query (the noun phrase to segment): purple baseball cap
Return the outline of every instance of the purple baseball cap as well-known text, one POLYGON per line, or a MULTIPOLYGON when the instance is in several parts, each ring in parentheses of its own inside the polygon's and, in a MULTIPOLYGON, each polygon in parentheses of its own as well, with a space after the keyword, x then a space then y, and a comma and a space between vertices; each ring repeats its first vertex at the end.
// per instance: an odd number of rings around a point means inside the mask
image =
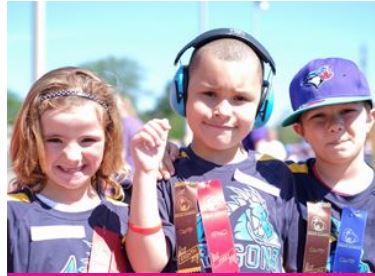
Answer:
POLYGON ((311 61, 300 70, 293 79, 289 88, 291 104, 294 112, 281 122, 283 127, 296 123, 303 112, 323 106, 362 101, 372 101, 371 93, 366 79, 355 63, 349 60, 341 58, 328 58, 324 59, 316 59, 311 61))

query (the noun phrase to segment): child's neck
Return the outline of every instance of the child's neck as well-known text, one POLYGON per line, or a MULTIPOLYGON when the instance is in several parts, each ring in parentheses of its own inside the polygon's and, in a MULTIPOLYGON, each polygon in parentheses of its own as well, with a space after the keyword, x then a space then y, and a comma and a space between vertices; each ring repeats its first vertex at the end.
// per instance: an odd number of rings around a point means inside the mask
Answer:
POLYGON ((323 183, 326 186, 336 193, 349 196, 358 194, 367 189, 371 184, 373 180, 374 176, 374 172, 372 168, 366 164, 363 159, 354 160, 349 163, 336 163, 332 164, 321 159, 317 158, 314 167, 314 172, 316 175, 323 183))
POLYGON ((44 203, 53 209, 60 211, 74 213, 79 212, 83 212, 88 211, 93 209, 100 204, 100 199, 87 201, 81 201, 75 202, 71 204, 68 204, 57 202, 40 193, 35 195, 37 196, 36 197, 44 203))
POLYGON ((195 154, 196 154, 200 157, 206 160, 219 165, 224 165, 234 163, 238 163, 248 158, 248 154, 246 150, 241 146, 237 146, 229 149, 223 150, 221 150, 211 149, 200 145, 194 144, 194 141, 191 145, 191 147, 195 154))
POLYGON ((63 189, 59 191, 57 186, 52 187, 47 184, 43 190, 40 193, 49 199, 55 202, 80 208, 80 206, 93 206, 97 205, 98 201, 100 201, 98 194, 95 190, 91 185, 83 189, 69 190, 63 189))

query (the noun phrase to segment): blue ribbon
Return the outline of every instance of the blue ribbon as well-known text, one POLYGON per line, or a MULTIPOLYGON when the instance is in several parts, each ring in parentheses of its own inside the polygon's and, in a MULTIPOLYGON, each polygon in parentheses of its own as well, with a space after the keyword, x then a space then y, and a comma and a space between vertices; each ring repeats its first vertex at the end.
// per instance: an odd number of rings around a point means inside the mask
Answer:
POLYGON ((359 266, 362 249, 364 243, 365 231, 367 216, 367 211, 357 209, 349 208, 344 208, 341 215, 341 223, 337 245, 334 260, 333 268, 333 272, 359 272, 359 266))

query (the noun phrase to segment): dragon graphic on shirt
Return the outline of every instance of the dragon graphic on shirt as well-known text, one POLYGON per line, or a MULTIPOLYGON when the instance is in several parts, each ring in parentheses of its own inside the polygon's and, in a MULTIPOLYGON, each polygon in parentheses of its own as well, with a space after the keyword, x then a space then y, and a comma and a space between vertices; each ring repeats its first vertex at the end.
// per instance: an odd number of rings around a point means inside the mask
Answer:
POLYGON ((245 266, 252 269, 262 270, 272 272, 282 271, 281 264, 281 243, 269 219, 269 212, 265 201, 255 189, 249 186, 239 188, 230 186, 229 188, 233 193, 227 203, 231 217, 238 216, 238 218, 233 229, 237 250, 237 255, 240 256, 239 261, 240 266, 245 266))

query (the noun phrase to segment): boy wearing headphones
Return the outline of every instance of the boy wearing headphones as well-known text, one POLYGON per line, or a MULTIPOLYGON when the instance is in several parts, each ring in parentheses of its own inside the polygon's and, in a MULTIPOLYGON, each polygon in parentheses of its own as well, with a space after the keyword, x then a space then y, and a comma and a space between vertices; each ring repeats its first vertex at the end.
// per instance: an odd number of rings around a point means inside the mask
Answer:
POLYGON ((301 225, 298 267, 298 271, 311 272, 375 272, 375 191, 374 170, 364 160, 364 150, 366 139, 374 122, 375 112, 372 108, 372 97, 366 78, 352 61, 340 58, 327 58, 312 60, 298 72, 290 84, 290 98, 294 112, 283 121, 283 126, 292 125, 294 130, 311 145, 316 157, 300 163, 290 163, 289 167, 295 175, 298 201, 302 218, 301 225))
POLYGON ((189 47, 194 49, 189 65, 180 67, 175 76, 175 84, 171 92, 171 104, 175 111, 186 117, 193 134, 192 143, 182 150, 174 164, 176 173, 169 181, 162 181, 156 186, 157 174, 163 155, 170 126, 167 120, 154 119, 147 123, 132 139, 132 154, 135 164, 134 183, 126 247, 134 270, 152 272, 164 270, 183 272, 279 272, 294 269, 295 256, 286 256, 287 235, 291 231, 296 231, 296 207, 294 203, 294 190, 293 177, 288 168, 283 162, 272 159, 263 159, 251 151, 246 151, 242 145, 242 141, 252 128, 264 124, 269 116, 272 105, 269 96, 269 81, 264 79, 265 65, 269 64, 274 74, 275 68, 273 60, 260 43, 246 33, 231 29, 215 29, 202 34, 185 46, 177 55, 176 62, 189 47))

